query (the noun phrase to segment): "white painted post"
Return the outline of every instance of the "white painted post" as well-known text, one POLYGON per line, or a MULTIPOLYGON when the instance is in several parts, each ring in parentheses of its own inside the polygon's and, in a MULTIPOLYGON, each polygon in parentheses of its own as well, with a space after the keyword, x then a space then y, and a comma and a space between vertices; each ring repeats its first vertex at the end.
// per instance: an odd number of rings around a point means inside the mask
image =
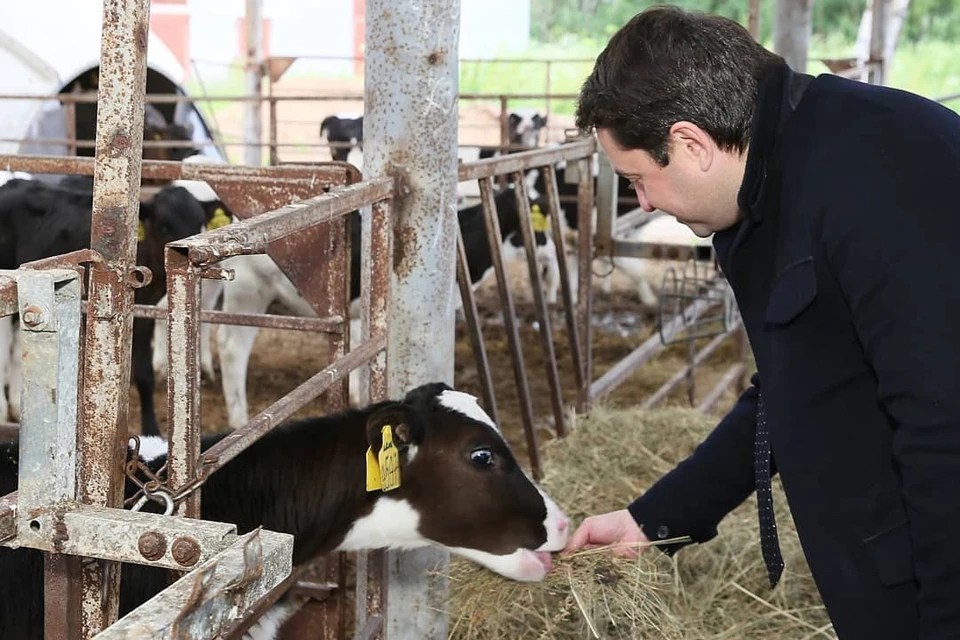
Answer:
MULTIPOLYGON (((390 174, 397 182, 397 195, 394 205, 394 254, 389 311, 389 397, 398 398, 414 386, 429 381, 453 381, 455 259, 457 231, 457 164, 459 0, 423 0, 419 2, 398 2, 394 0, 366 0, 366 28, 364 158, 366 179, 390 174)), ((449 555, 433 549, 387 554, 386 638, 447 638, 448 616, 444 613, 449 555)))

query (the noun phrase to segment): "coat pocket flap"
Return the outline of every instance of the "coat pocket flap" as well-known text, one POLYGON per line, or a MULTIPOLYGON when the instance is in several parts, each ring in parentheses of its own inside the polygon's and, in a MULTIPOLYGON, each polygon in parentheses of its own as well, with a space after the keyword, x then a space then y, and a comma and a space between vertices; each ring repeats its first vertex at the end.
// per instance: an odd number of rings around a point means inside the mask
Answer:
POLYGON ((789 323, 808 307, 817 295, 817 288, 815 268, 812 258, 806 258, 787 267, 779 276, 774 283, 768 302, 765 315, 765 324, 779 325, 789 323))
POLYGON ((911 581, 914 577, 912 554, 912 548, 909 533, 909 522, 905 520, 879 533, 864 539, 864 544, 877 570, 881 583, 885 586, 893 586, 911 581))

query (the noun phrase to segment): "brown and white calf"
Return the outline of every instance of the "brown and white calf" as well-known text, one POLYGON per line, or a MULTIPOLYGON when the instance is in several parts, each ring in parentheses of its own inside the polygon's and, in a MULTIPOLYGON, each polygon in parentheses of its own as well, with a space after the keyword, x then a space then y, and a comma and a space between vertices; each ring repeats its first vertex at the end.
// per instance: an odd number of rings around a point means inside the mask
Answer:
MULTIPOLYGON (((236 524, 240 534, 260 527, 295 535, 293 562, 298 564, 335 550, 404 549, 433 546, 470 559, 506 577, 521 581, 540 581, 551 569, 550 553, 565 548, 570 524, 556 503, 531 481, 515 458, 501 432, 473 396, 433 382, 411 390, 402 401, 387 401, 333 415, 290 422, 274 429, 211 476, 202 489, 202 518, 236 524), (400 486, 388 491, 366 489, 366 451, 380 451, 385 425, 398 450, 400 486)), ((18 576, 17 580, 0 580, 0 625, 5 639, 42 638, 43 604, 43 563, 39 551, 0 548, 0 576, 18 576)), ((124 565, 121 588, 121 614, 128 612, 166 587, 166 571, 141 565, 124 565)), ((16 489, 18 451, 16 444, 0 443, 0 496, 16 489)), ((150 437, 141 444, 141 456, 155 469, 164 463, 166 445, 150 437)), ((204 449, 230 434, 204 436, 204 449)))

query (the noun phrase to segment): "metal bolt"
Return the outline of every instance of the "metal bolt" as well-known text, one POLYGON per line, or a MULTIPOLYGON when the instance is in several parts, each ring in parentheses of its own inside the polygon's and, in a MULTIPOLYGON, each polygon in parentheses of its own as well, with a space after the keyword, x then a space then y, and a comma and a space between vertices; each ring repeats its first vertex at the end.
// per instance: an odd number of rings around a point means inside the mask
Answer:
POLYGON ((167 544, 164 536, 158 532, 148 531, 141 535, 138 542, 138 547, 139 551, 144 558, 151 561, 159 560, 163 556, 166 551, 167 544))
POLYGON ((198 543, 190 537, 180 537, 175 540, 171 549, 173 559, 179 564, 185 566, 191 566, 197 563, 200 557, 201 551, 198 543))
POLYGON ((35 327, 43 322, 43 317, 42 310, 36 306, 32 305, 25 308, 22 314, 21 318, 24 324, 30 327, 35 327))

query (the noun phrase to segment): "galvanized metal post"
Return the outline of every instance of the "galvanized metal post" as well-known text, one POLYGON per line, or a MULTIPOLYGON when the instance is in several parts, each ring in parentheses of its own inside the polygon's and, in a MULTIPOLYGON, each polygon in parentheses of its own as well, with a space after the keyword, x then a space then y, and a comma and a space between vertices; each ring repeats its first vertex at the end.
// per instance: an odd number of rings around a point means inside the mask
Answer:
MULTIPOLYGON (((77 446, 79 494, 84 503, 113 507, 121 505, 123 486, 122 461, 126 446, 134 294, 130 285, 132 269, 135 265, 141 164, 150 0, 103 0, 100 80, 97 121, 91 247, 105 258, 105 264, 93 264, 91 270, 83 378, 83 399, 77 446)), ((83 565, 82 638, 89 638, 114 621, 118 611, 119 564, 98 562, 83 565)))
POLYGON ((262 136, 261 115, 261 100, 262 92, 261 83, 263 75, 261 63, 262 57, 262 0, 246 0, 245 25, 245 53, 246 57, 245 76, 245 93, 250 99, 244 106, 243 139, 245 143, 244 152, 244 164, 258 166, 262 163, 262 150, 260 146, 262 136))
MULTIPOLYGON (((457 223, 456 208, 457 164, 459 0, 429 0, 399 3, 394 0, 366 0, 365 169, 366 178, 389 174, 396 180, 394 211, 395 242, 390 301, 388 394, 399 398, 409 387, 428 381, 453 381, 454 299, 457 223)), ((447 638, 448 617, 444 612, 449 554, 434 550, 387 553, 388 599, 385 608, 386 638, 447 638)))

